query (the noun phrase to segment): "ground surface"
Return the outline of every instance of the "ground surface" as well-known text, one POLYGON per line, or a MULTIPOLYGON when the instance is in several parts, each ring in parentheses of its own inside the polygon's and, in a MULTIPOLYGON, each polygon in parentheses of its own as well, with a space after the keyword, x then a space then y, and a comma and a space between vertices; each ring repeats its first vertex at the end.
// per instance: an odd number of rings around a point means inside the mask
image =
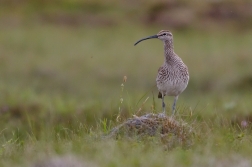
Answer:
MULTIPOLYGON (((118 25, 84 25, 72 26, 50 23, 31 22, 19 24, 1 24, 0 29, 0 153, 0 166, 45 166, 65 164, 73 164, 77 166, 180 166, 251 166, 252 140, 251 126, 252 90, 251 84, 252 40, 252 31, 232 29, 187 29, 180 30, 162 26, 149 26, 124 22, 118 25), (179 144, 167 149, 159 137, 147 136, 140 138, 137 135, 129 138, 123 137, 104 139, 104 134, 110 133, 110 130, 135 115, 140 116, 147 113, 158 113, 162 110, 160 101, 157 97, 157 90, 155 84, 155 79, 158 67, 163 63, 163 47, 161 42, 157 40, 146 41, 136 46, 132 45, 140 38, 157 33, 162 29, 170 29, 174 35, 175 52, 179 55, 188 66, 190 74, 190 81, 187 89, 180 96, 177 105, 176 119, 185 121, 193 130, 193 134, 190 139, 193 144, 185 148, 179 144)), ((173 99, 166 96, 167 114, 171 114, 170 107, 173 99)))

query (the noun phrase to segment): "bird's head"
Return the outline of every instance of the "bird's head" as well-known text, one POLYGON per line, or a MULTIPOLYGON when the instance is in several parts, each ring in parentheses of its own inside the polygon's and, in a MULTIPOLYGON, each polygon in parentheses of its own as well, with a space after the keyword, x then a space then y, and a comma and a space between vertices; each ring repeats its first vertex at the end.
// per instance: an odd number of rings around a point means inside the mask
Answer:
POLYGON ((173 36, 171 32, 167 30, 161 30, 158 34, 143 38, 137 41, 134 45, 136 45, 142 41, 145 40, 150 39, 157 38, 163 41, 171 41, 172 43, 173 37, 173 36))

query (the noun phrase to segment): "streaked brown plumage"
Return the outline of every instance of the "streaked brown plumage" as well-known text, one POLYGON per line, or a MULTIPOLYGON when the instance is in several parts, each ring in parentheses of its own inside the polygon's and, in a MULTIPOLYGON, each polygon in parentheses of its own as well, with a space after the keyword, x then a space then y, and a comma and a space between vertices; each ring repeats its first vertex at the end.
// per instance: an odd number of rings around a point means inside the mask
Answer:
POLYGON ((172 108, 172 112, 174 115, 175 111, 176 102, 178 98, 178 97, 186 88, 188 84, 189 78, 189 74, 187 66, 183 63, 182 59, 174 52, 173 40, 173 36, 171 32, 167 30, 162 30, 156 35, 150 36, 142 39, 136 42, 135 45, 144 40, 155 38, 157 38, 163 41, 164 45, 164 55, 165 59, 163 65, 159 68, 158 73, 156 80, 157 86, 159 91, 158 98, 162 98, 162 104, 164 114, 165 112, 165 108, 164 97, 165 95, 169 96, 173 96, 175 97, 174 102, 172 108))

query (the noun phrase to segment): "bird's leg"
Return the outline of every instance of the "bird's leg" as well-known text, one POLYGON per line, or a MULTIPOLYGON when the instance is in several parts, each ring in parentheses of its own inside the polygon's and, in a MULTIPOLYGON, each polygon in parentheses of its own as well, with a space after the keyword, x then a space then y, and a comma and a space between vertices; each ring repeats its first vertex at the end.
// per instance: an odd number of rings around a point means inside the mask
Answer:
POLYGON ((175 115, 175 111, 176 103, 178 99, 178 97, 177 95, 174 99, 174 102, 172 108, 172 115, 175 115))
POLYGON ((162 92, 162 102, 163 114, 165 114, 165 107, 164 98, 164 94, 162 92))

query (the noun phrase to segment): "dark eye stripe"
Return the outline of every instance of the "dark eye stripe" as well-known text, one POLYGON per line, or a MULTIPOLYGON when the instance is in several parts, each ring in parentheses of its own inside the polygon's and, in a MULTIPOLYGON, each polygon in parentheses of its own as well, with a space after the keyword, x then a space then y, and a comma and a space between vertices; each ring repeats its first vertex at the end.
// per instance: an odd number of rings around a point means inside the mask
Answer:
POLYGON ((169 36, 173 36, 169 33, 164 33, 159 36, 167 36, 165 35, 169 36))

